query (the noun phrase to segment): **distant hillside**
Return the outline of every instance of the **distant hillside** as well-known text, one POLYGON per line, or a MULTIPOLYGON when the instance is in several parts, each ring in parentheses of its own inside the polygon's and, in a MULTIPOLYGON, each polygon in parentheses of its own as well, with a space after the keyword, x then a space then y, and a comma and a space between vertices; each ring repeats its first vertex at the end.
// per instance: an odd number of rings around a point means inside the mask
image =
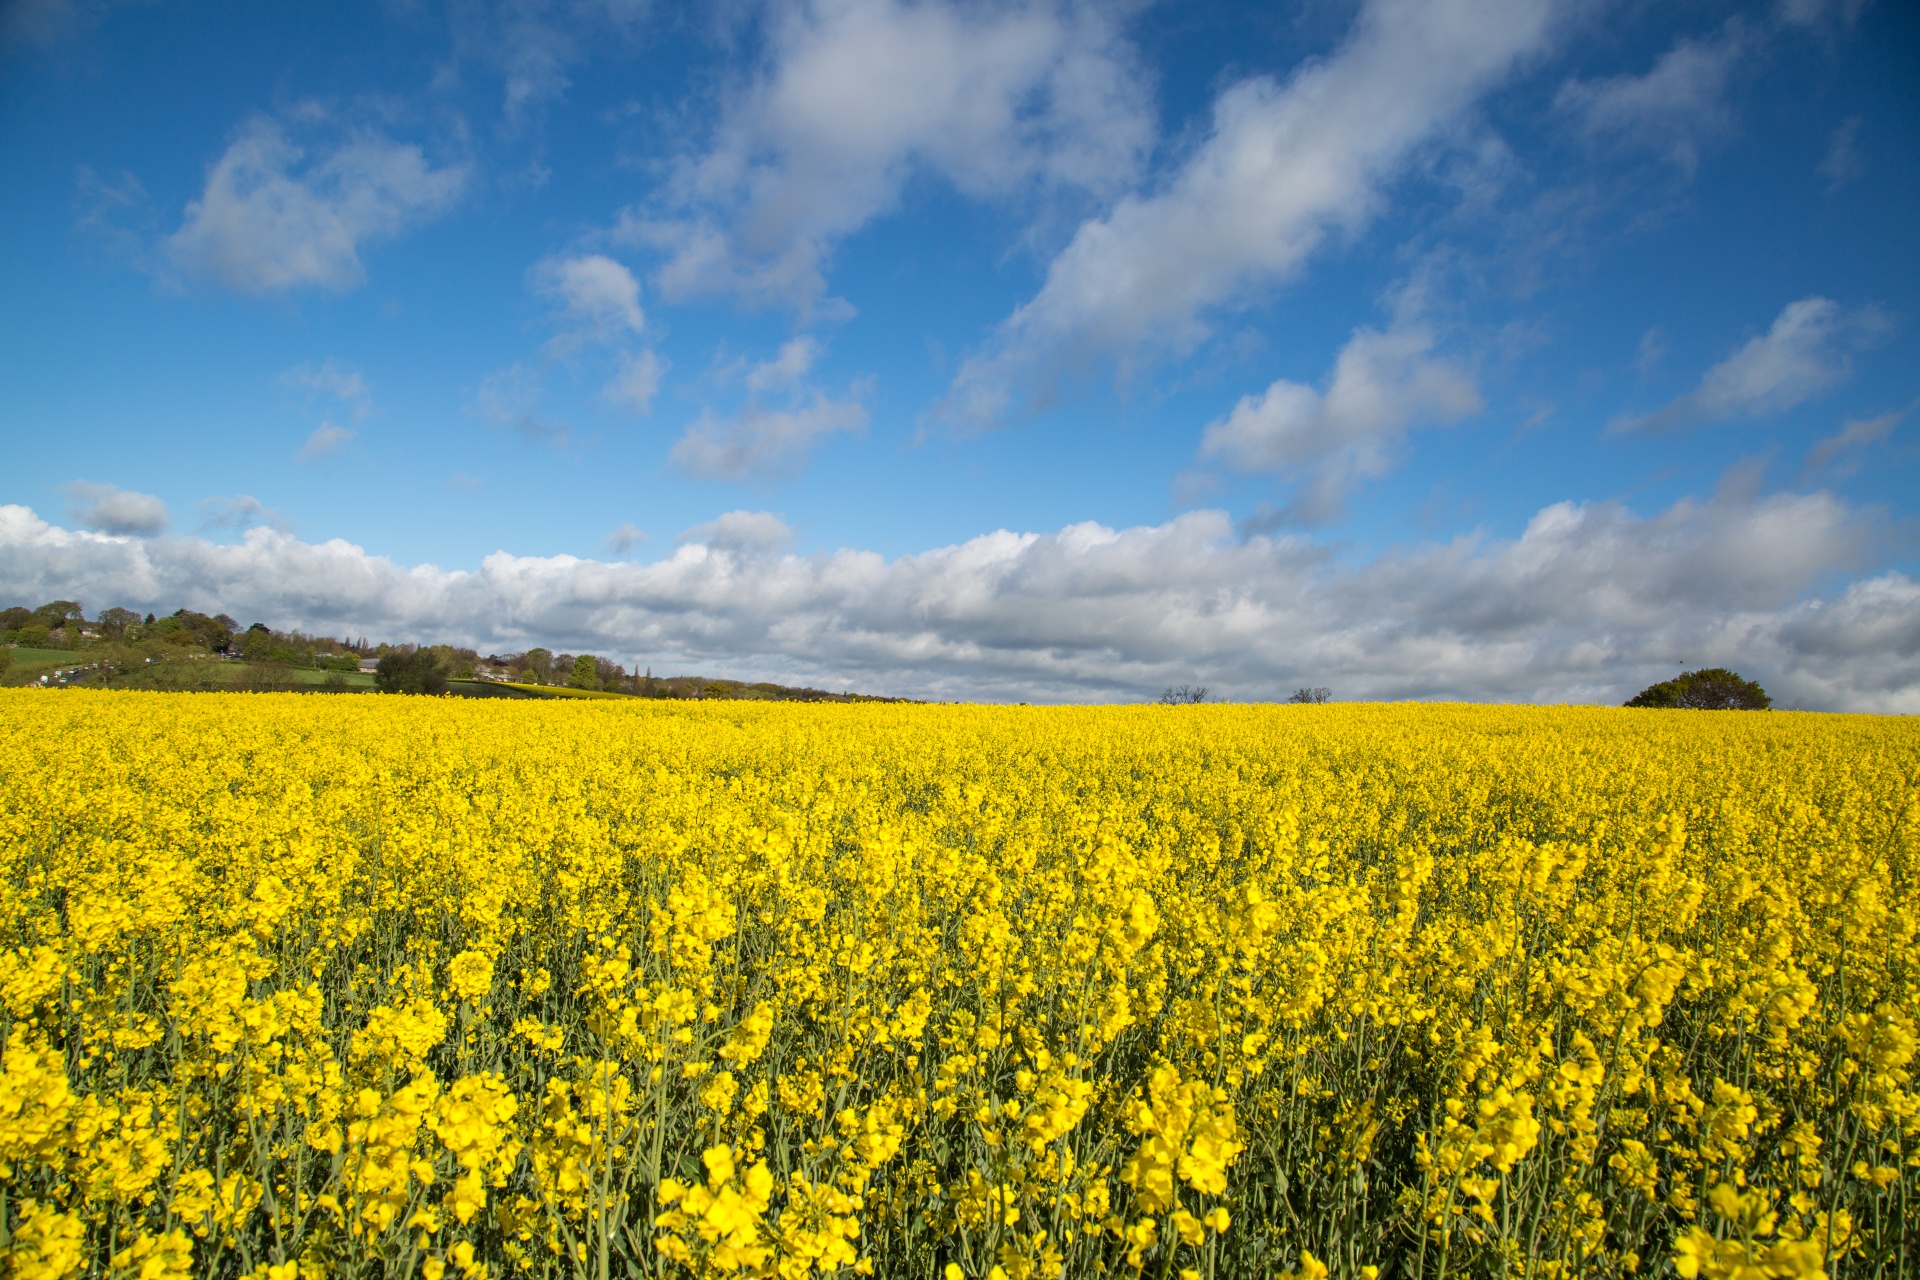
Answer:
POLYGON ((382 660, 404 655, 416 678, 424 666, 433 690, 468 697, 628 697, 829 702, 910 701, 857 693, 690 675, 656 677, 591 654, 555 653, 543 648, 483 657, 470 647, 399 644, 276 631, 260 622, 243 627, 235 618, 181 609, 164 616, 111 607, 90 621, 80 601, 58 600, 36 607, 0 608, 0 685, 354 693, 392 688, 395 682, 376 671, 382 660))

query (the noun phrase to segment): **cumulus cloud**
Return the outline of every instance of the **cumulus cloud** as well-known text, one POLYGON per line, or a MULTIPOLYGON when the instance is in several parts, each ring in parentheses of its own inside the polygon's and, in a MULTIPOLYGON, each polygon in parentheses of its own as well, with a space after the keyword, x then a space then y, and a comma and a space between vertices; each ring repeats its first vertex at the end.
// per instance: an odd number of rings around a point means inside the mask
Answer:
POLYGON ((1396 448, 1410 428, 1457 421, 1483 408, 1472 379, 1454 365, 1432 355, 1433 335, 1421 324, 1405 324, 1386 331, 1358 328, 1338 356, 1324 392, 1291 380, 1277 380, 1261 394, 1244 396, 1228 416, 1207 426, 1199 455, 1240 472, 1277 472, 1299 485, 1286 515, 1295 522, 1318 523, 1337 517, 1343 497, 1356 481, 1382 476, 1390 469, 1396 448))
POLYGON ((1618 702, 1686 661, 1730 666, 1763 683, 1787 707, 1920 712, 1920 583, 1889 571, 1822 593, 1820 584, 1871 559, 1883 531, 1828 492, 1759 494, 1732 486, 1645 516, 1616 504, 1559 503, 1540 511, 1517 537, 1470 536, 1350 563, 1292 535, 1237 538, 1225 513, 1199 510, 1160 525, 1117 529, 1086 522, 1051 533, 996 532, 895 560, 860 550, 796 554, 785 522, 764 512, 734 512, 684 534, 670 554, 649 564, 491 554, 473 571, 401 566, 338 539, 315 545, 260 527, 231 547, 194 539, 123 540, 51 526, 25 507, 0 507, 0 593, 15 598, 120 598, 149 608, 189 606, 307 628, 509 648, 538 643, 708 671, 929 697, 1136 699, 1196 679, 1232 697, 1274 699, 1303 684, 1330 686, 1338 697, 1618 702))
POLYGON ((1154 134, 1150 110, 1132 54, 1106 7, 1063 0, 1019 0, 997 4, 928 0, 802 0, 772 10, 765 67, 734 94, 708 147, 678 166, 661 201, 625 214, 619 232, 626 242, 650 246, 666 255, 657 279, 669 299, 715 293, 812 310, 825 292, 824 262, 839 241, 894 206, 914 172, 935 174, 972 198, 996 198, 1031 190, 1113 191, 1132 178, 1154 134))
POLYGON ((1650 414, 1617 418, 1610 426, 1615 433, 1665 431, 1688 425, 1777 415, 1810 400, 1851 376, 1850 351, 1883 330, 1886 322, 1874 308, 1848 310, 1828 298, 1813 296, 1786 305, 1767 333, 1754 338, 1707 371, 1696 388, 1650 414))
POLYGON ((1215 102, 1211 131, 1160 192, 1125 197, 1107 215, 1084 222, 1052 263, 1041 291, 1012 314, 986 348, 963 364, 943 407, 943 416, 962 429, 992 425, 1023 397, 1043 392, 1046 380, 1101 357, 1131 358, 1157 350, 1189 351, 1210 333, 1208 312, 1255 299, 1298 268, 1332 231, 1358 229, 1381 204, 1381 189, 1418 148, 1442 132, 1482 95, 1503 83, 1521 61, 1545 48, 1559 0, 1495 0, 1470 6, 1449 0, 1365 0, 1348 36, 1328 57, 1307 63, 1284 84, 1261 76, 1228 87, 1215 102))
POLYGON ((466 189, 470 173, 464 165, 435 166, 417 145, 398 142, 372 130, 355 133, 331 148, 311 149, 295 144, 279 121, 257 116, 244 124, 209 173, 201 197, 187 205, 182 225, 164 245, 174 266, 243 293, 270 294, 311 286, 338 292, 358 287, 365 275, 359 252, 364 243, 391 237, 448 209, 466 189))
POLYGON ((60 488, 68 495, 68 518, 87 528, 109 535, 147 537, 163 533, 169 522, 169 512, 164 502, 157 496, 118 488, 112 485, 76 480, 60 488))
POLYGON ((346 428, 330 423, 323 423, 308 436, 295 456, 300 463, 312 463, 340 455, 357 435, 357 429, 346 428))
POLYGON ((1575 120, 1590 138, 1665 152, 1681 168, 1690 174, 1697 166, 1701 139, 1731 129, 1734 117, 1724 98, 1733 69, 1756 45, 1745 24, 1736 17, 1711 38, 1682 38, 1644 74, 1567 82, 1556 95, 1556 108, 1575 120))
POLYGON ((645 317, 640 305, 640 284, 626 266, 602 254, 546 258, 530 269, 529 278, 534 290, 557 304, 563 336, 573 341, 614 342, 645 329, 645 317))

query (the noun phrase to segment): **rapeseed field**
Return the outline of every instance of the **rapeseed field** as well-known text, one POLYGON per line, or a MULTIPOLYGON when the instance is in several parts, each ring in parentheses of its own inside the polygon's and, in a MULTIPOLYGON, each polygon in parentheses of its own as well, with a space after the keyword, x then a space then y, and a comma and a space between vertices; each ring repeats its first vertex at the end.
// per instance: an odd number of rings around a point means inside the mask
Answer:
POLYGON ((617 1277, 866 1275, 981 1280, 1075 1277, 1887 1277, 1920 1275, 1920 1100, 1912 1078, 1920 1004, 1920 722, 1870 717, 1436 706, 1024 708, 493 701, 13 691, 0 695, 0 1242, 10 1277, 617 1277))

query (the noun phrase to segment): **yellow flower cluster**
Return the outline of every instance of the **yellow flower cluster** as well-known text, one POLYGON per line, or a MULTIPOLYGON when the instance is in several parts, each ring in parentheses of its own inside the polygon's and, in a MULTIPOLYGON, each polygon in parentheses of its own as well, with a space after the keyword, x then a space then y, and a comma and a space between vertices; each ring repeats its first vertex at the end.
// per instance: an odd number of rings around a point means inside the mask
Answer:
POLYGON ((0 1273, 17 1280, 319 1277, 942 1276, 949 1280, 1145 1277, 1856 1277, 1920 1274, 1920 724, 1884 718, 1440 706, 1023 708, 372 699, 0 691, 0 1273))

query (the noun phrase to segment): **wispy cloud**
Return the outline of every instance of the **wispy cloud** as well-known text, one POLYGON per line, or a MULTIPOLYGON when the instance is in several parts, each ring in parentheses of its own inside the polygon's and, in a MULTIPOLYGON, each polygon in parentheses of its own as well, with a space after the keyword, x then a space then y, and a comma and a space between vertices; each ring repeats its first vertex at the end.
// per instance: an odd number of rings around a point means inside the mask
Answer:
POLYGON ((279 374, 282 385, 310 395, 326 396, 336 401, 346 409, 355 423, 364 421, 373 409, 371 390, 362 375, 350 367, 330 358, 318 365, 302 364, 288 369, 279 374))
POLYGON ((1736 66, 1756 49, 1758 42, 1745 22, 1736 16, 1710 37, 1681 39, 1646 72, 1593 80, 1570 80, 1558 91, 1556 109, 1575 119, 1590 139, 1662 152, 1689 175, 1697 168, 1702 139, 1731 130, 1735 118, 1726 100, 1729 81, 1736 66))
POLYGON ((472 409, 486 419, 512 430, 526 443, 564 450, 572 443, 573 433, 570 427, 544 420, 540 412, 542 393, 542 377, 540 372, 517 362, 484 378, 474 400, 472 409))
POLYGON ((1819 174, 1827 180, 1827 191, 1833 192, 1857 179, 1866 171, 1866 160, 1858 141, 1862 119, 1856 116, 1848 119, 1834 129, 1829 138, 1827 151, 1818 169, 1819 174))
POLYGON ((699 478, 728 480, 789 478, 800 473, 810 452, 827 436, 863 430, 869 417, 862 402, 867 384, 856 382, 844 397, 836 398, 809 382, 809 374, 825 349, 814 338, 801 336, 784 343, 774 357, 746 369, 743 379, 748 395, 746 407, 734 415, 719 415, 709 408, 688 428, 669 454, 676 468, 699 478), (764 402, 769 396, 784 403, 770 406, 764 402))
POLYGON ((1806 466, 1811 469, 1824 468, 1841 455, 1886 440, 1901 421, 1920 406, 1920 400, 1906 407, 1869 418, 1848 420, 1838 434, 1818 440, 1806 454, 1806 466))
POLYGON ((1107 215, 1086 221, 1050 265, 1044 287, 1006 320, 989 343, 963 365, 940 412, 946 422, 964 431, 994 425, 1020 404, 1045 398, 1052 380, 1103 359, 1131 362, 1191 350, 1211 333, 1211 312, 1260 299, 1301 266, 1331 232, 1361 227, 1382 206, 1382 189, 1414 153, 1547 44, 1561 5, 1551 0, 1495 0, 1467 7, 1444 0, 1364 0, 1345 40, 1329 56, 1306 64, 1283 84, 1263 76, 1239 81, 1216 98, 1210 131, 1159 191, 1123 198, 1107 215))
POLYGON ((751 406, 734 416, 723 417, 706 410, 671 449, 670 459, 680 469, 697 478, 727 480, 788 478, 800 472, 809 453, 824 437, 864 429, 868 411, 855 400, 836 400, 817 392, 811 400, 789 408, 769 409, 751 406))
POLYGON ((1888 322, 1876 308, 1848 309, 1828 298, 1813 296, 1786 305, 1767 333, 1757 336, 1708 370, 1695 389, 1650 413, 1618 417, 1609 425, 1613 433, 1656 432, 1697 424, 1776 415, 1808 401, 1852 376, 1851 351, 1884 332, 1888 322))
POLYGON ((257 526, 263 526, 282 532, 291 532, 291 523, 281 512, 267 506, 251 495, 242 494, 229 497, 211 497, 201 500, 201 530, 227 529, 242 531, 257 526))
POLYGON ((324 422, 311 432, 295 455, 300 463, 308 464, 339 456, 358 435, 357 429, 342 427, 332 423, 324 422))

